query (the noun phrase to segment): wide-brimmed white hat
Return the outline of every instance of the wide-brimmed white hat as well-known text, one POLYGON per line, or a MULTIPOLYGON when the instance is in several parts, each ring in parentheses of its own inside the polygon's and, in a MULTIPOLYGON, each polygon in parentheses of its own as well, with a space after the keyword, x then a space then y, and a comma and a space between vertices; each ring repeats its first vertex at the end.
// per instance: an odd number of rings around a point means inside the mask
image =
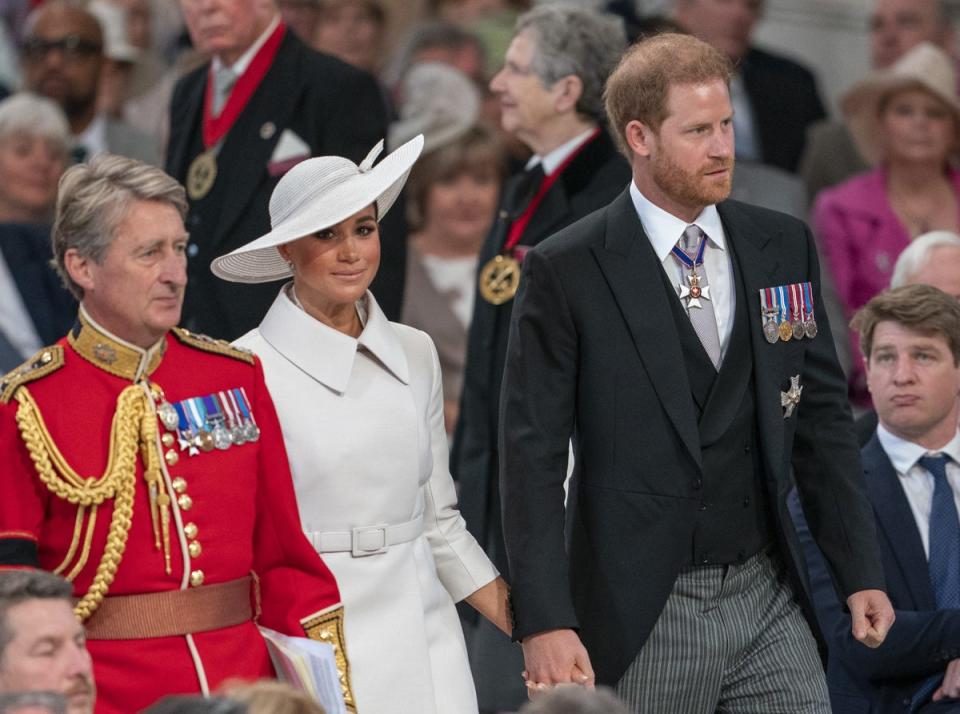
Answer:
POLYGON ((343 157, 327 156, 308 159, 297 164, 281 178, 271 196, 269 207, 272 231, 226 255, 216 258, 211 265, 212 272, 224 280, 246 283, 268 282, 288 277, 292 274, 290 266, 281 256, 277 247, 337 224, 376 202, 378 221, 383 217, 396 200, 414 163, 422 151, 424 139, 419 135, 398 148, 373 167, 374 162, 383 149, 384 141, 380 141, 359 165, 343 157))
POLYGON ((895 92, 906 89, 919 88, 927 91, 947 104, 953 113, 958 129, 957 139, 960 140, 960 96, 958 96, 956 71, 953 60, 940 48, 928 42, 924 42, 913 48, 888 68, 872 72, 867 78, 853 86, 841 99, 840 105, 858 148, 865 159, 873 165, 882 159, 883 146, 880 113, 881 102, 895 92))

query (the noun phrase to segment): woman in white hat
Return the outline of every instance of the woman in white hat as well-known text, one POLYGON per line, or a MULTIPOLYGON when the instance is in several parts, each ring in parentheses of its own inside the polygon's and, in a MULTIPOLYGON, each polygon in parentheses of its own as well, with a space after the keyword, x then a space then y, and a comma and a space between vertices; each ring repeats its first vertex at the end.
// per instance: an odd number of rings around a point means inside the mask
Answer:
MULTIPOLYGON (((960 173, 951 165, 960 147, 960 107, 954 63, 945 52, 926 42, 907 53, 890 68, 874 72, 847 92, 840 103, 860 152, 876 167, 818 195, 812 216, 822 251, 848 318, 873 296, 888 287, 897 256, 918 235, 937 229, 956 231, 960 228, 960 173)), ((854 370, 851 379, 851 397, 861 404, 869 403, 857 342, 852 340, 854 370)))
POLYGON ((240 282, 263 282, 290 277, 259 327, 236 342, 259 355, 283 430, 304 530, 337 578, 344 603, 346 646, 356 710, 362 714, 458 714, 478 711, 455 601, 466 600, 505 631, 509 631, 505 583, 464 526, 448 469, 440 370, 436 350, 426 333, 387 320, 368 288, 377 271, 380 248, 378 222, 395 201, 424 142, 419 135, 372 167, 380 145, 358 166, 341 157, 307 159, 289 171, 278 184, 270 201, 271 233, 213 262, 212 269, 220 278, 240 282))

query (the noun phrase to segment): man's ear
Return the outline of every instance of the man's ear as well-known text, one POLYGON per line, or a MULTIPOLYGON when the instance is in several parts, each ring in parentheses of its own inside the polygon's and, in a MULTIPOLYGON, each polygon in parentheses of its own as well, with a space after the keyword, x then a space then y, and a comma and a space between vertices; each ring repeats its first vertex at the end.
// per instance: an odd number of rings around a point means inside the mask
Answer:
POLYGON ((64 266, 72 281, 81 287, 85 293, 95 289, 95 281, 93 275, 92 266, 93 262, 91 258, 83 256, 74 248, 69 248, 64 255, 64 266))
POLYGON ((655 141, 655 133, 649 125, 643 123, 638 120, 631 120, 626 126, 624 132, 626 143, 634 154, 641 157, 648 157, 651 155, 653 146, 655 141))
POLYGON ((554 87, 555 90, 559 90, 555 102, 555 108, 558 113, 565 113, 571 111, 575 111, 577 104, 582 96, 583 92, 583 82, 577 75, 569 75, 558 80, 554 87))

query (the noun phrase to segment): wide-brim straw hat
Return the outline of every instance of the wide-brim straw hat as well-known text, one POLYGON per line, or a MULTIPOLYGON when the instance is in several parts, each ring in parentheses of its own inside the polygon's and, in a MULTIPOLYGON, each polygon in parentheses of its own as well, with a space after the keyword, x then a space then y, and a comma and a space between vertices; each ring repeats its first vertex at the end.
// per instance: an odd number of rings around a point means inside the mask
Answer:
POLYGON ((960 146, 960 99, 958 95, 956 69, 953 61, 943 50, 927 41, 915 47, 888 68, 872 72, 867 78, 853 86, 841 99, 840 104, 855 142, 863 157, 871 164, 877 164, 883 157, 883 144, 880 111, 881 102, 895 92, 908 89, 923 89, 943 101, 953 112, 958 131, 955 141, 960 146))
POLYGON ((382 219, 399 195, 412 167, 423 149, 423 136, 419 135, 392 152, 374 167, 373 163, 384 147, 382 139, 359 165, 343 157, 329 156, 312 158, 301 162, 288 171, 278 183, 271 196, 269 207, 272 231, 212 262, 211 269, 218 277, 232 282, 253 283, 268 282, 292 276, 291 268, 276 248, 337 224, 372 204, 376 204, 378 221, 382 219))

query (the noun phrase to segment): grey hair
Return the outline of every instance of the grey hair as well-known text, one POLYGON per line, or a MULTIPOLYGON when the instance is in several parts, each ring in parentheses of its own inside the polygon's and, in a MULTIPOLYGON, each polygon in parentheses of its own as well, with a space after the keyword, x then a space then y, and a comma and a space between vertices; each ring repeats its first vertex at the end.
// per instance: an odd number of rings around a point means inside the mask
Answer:
POLYGON ((67 714, 68 699, 60 693, 49 691, 22 691, 0 694, 0 714, 16 714, 25 710, 35 711, 37 707, 42 707, 47 714, 67 714))
POLYGON ((23 602, 35 599, 57 599, 66 601, 72 608, 73 602, 73 587, 68 581, 61 577, 42 570, 10 570, 0 572, 0 662, 13 635, 6 618, 9 609, 23 602))
POLYGON ((19 134, 40 137, 54 143, 65 155, 71 145, 71 134, 68 122, 59 105, 50 99, 27 92, 21 92, 0 101, 0 140, 19 134))
POLYGON ((172 205, 185 220, 188 208, 184 187, 160 169, 132 159, 110 154, 102 154, 93 158, 89 163, 76 165, 67 170, 60 180, 54 225, 52 231, 53 264, 67 289, 80 301, 83 297, 83 289, 73 281, 65 267, 65 253, 72 248, 81 256, 101 264, 108 247, 115 237, 115 231, 134 201, 155 201, 172 205))
POLYGON ((897 288, 907 284, 927 263, 933 250, 938 247, 947 246, 960 248, 960 235, 950 231, 939 230, 926 233, 917 237, 900 255, 896 261, 890 284, 890 288, 897 288))
POLYGON ((531 69, 547 88, 571 74, 581 79, 583 90, 576 108, 579 113, 595 120, 600 120, 604 117, 603 92, 605 82, 626 48, 626 32, 622 20, 614 15, 583 9, 574 5, 558 4, 537 7, 517 18, 515 33, 529 32, 536 43, 531 69))
POLYGON ((617 698, 609 688, 598 687, 594 692, 580 687, 560 687, 539 696, 533 701, 521 708, 520 714, 629 714, 628 710, 621 700, 617 698))

